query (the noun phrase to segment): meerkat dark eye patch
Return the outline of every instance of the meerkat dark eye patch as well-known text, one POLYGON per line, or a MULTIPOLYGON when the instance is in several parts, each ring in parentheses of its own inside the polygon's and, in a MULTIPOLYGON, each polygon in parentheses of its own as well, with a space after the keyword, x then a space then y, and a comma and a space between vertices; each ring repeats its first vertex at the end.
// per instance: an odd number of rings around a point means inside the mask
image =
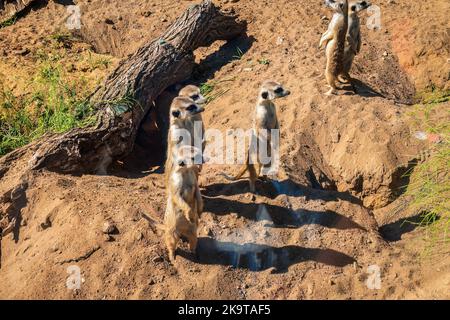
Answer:
POLYGON ((178 118, 180 115, 180 111, 176 110, 177 111, 172 111, 172 116, 176 118, 178 118))
POLYGON ((266 91, 264 91, 264 93, 263 91, 261 95, 263 99, 267 99, 269 95, 270 94, 266 91))
POLYGON ((195 111, 197 109, 196 105, 191 105, 187 107, 186 110, 190 112, 195 111))
POLYGON ((199 99, 201 97, 198 95, 193 95, 192 94, 191 99, 195 101, 199 99))
POLYGON ((356 11, 356 7, 354 4, 351 8, 352 11, 356 11))
POLYGON ((274 91, 276 94, 280 94, 284 92, 283 88, 281 87, 279 87, 274 91))
POLYGON ((185 166, 185 162, 184 161, 180 161, 179 164, 180 167, 184 167, 185 166))
POLYGON ((362 1, 361 4, 362 6, 366 6, 367 4, 367 2, 366 1, 362 1))

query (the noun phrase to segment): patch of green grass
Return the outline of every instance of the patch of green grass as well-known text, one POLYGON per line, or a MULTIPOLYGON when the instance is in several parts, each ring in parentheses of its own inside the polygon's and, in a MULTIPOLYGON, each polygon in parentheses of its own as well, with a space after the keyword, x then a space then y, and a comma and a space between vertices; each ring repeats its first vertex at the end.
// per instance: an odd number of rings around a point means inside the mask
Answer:
POLYGON ((11 26, 15 24, 17 20, 17 16, 15 15, 12 16, 12 17, 8 19, 3 21, 4 22, 0 22, 0 29, 3 28, 11 26))
POLYGON ((259 64, 264 65, 269 65, 271 61, 269 61, 271 60, 267 58, 263 58, 258 60, 257 60, 259 64))
POLYGON ((52 39, 56 41, 58 43, 63 43, 63 44, 72 42, 73 41, 73 37, 70 33, 64 32, 56 32, 51 35, 50 34, 50 39, 52 39))
POLYGON ((87 93, 77 92, 75 84, 66 81, 62 72, 62 66, 57 62, 50 60, 45 60, 40 65, 30 84, 32 89, 30 93, 22 96, 16 96, 0 83, 0 155, 3 155, 34 140, 49 132, 62 133, 76 127, 81 127, 92 124, 94 120, 94 109, 87 100, 87 93))
POLYGON ((90 50, 88 53, 87 59, 86 59, 90 69, 92 70, 99 69, 107 69, 111 63, 112 62, 110 58, 92 53, 90 50))
POLYGON ((417 93, 416 96, 416 100, 420 101, 421 104, 433 104, 446 102, 450 101, 450 89, 448 90, 440 90, 435 88, 433 84, 428 89, 417 93))
POLYGON ((204 96, 206 100, 206 104, 210 103, 214 100, 222 96, 227 93, 230 89, 222 89, 224 88, 217 89, 217 86, 222 83, 232 81, 235 79, 233 77, 232 79, 228 79, 217 81, 211 81, 206 83, 202 83, 200 86, 200 90, 202 95, 204 96))
POLYGON ((236 51, 235 55, 232 56, 233 59, 237 60, 241 60, 244 54, 244 52, 238 47, 236 47, 236 51))
POLYGON ((428 249, 433 249, 436 245, 444 243, 447 244, 450 240, 450 144, 450 111, 449 104, 443 101, 448 101, 448 92, 435 92, 424 100, 427 104, 417 105, 411 115, 414 121, 414 127, 424 131, 429 134, 437 135, 440 141, 432 146, 429 158, 422 162, 417 164, 410 176, 410 182, 406 189, 405 195, 409 200, 407 208, 421 215, 421 221, 418 225, 427 227, 429 243, 428 249))

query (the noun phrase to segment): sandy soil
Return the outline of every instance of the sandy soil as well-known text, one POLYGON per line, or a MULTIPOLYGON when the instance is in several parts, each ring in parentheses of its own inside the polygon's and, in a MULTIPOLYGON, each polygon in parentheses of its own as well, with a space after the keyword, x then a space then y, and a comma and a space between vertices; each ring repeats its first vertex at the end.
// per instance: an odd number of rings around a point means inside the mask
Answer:
MULTIPOLYGON (((162 146, 146 144, 149 132, 141 132, 134 154, 108 169, 107 175, 70 176, 44 171, 32 173, 27 184, 11 190, 20 183, 25 162, 17 162, 1 177, 0 194, 4 194, 2 212, 20 217, 20 228, 2 240, 2 266, 0 270, 0 298, 103 299, 361 299, 450 298, 450 256, 447 247, 428 257, 423 255, 425 231, 400 224, 401 218, 390 214, 410 161, 429 146, 413 138, 407 114, 416 93, 429 85, 448 88, 448 1, 376 1, 382 10, 382 28, 378 30, 363 29, 363 47, 353 69, 358 94, 352 96, 350 89, 332 98, 325 96, 324 53, 317 48, 321 33, 326 30, 330 14, 319 1, 256 1, 221 1, 225 8, 231 7, 250 24, 247 36, 225 44, 220 42, 196 52, 199 65, 192 81, 198 84, 209 80, 222 95, 208 105, 204 117, 206 126, 224 131, 231 128, 249 128, 259 85, 267 78, 281 81, 293 94, 278 103, 281 132, 281 169, 275 180, 257 185, 260 195, 252 202, 246 181, 226 183, 216 174, 222 170, 233 172, 237 167, 205 165, 202 175, 205 209, 200 226, 199 259, 192 257, 184 244, 174 265, 169 264, 161 238, 151 221, 162 219, 165 207, 164 179, 158 168, 162 146), (67 290, 67 266, 80 266, 83 280, 80 290, 67 290), (381 289, 369 290, 366 281, 372 277, 369 266, 378 266, 381 276, 381 289), (106 220, 118 228, 115 234, 106 237, 101 230, 106 220), (238 46, 243 53, 240 59, 235 58, 238 46), (270 60, 268 64, 258 63, 264 59, 270 60)), ((73 78, 83 74, 96 80, 112 69, 117 61, 160 33, 193 1, 141 1, 118 3, 80 0, 84 27, 79 33, 79 43, 68 50, 68 63, 77 59, 77 51, 91 49, 101 54, 114 56, 111 66, 101 72, 75 68, 73 78)), ((63 5, 51 1, 35 7, 12 26, 0 30, 0 75, 18 91, 33 68, 33 51, 63 24, 47 24, 66 13, 63 5), (22 54, 25 46, 31 53, 22 54)), ((173 92, 167 91, 157 103, 163 109, 173 92)))

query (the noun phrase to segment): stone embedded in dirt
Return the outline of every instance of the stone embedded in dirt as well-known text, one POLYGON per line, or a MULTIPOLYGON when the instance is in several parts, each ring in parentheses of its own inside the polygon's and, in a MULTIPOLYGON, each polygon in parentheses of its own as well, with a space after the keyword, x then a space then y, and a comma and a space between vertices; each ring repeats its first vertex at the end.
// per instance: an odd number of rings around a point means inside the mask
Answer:
POLYGON ((143 11, 142 10, 141 15, 145 17, 150 17, 148 16, 152 15, 152 12, 147 10, 145 11, 143 11))
POLYGON ((105 23, 110 25, 114 25, 115 23, 112 19, 108 18, 107 17, 104 21, 105 23))
POLYGON ((102 232, 105 234, 114 234, 118 233, 118 230, 115 224, 111 221, 105 221, 102 227, 102 232))
POLYGON ((152 258, 152 262, 155 263, 160 263, 164 261, 163 257, 161 256, 156 256, 152 258))
POLYGON ((20 55, 24 56, 30 53, 30 50, 27 48, 23 48, 21 49, 15 50, 12 52, 16 55, 20 55))
POLYGON ((141 241, 144 237, 143 233, 141 232, 137 232, 136 235, 136 237, 135 237, 137 241, 141 241))

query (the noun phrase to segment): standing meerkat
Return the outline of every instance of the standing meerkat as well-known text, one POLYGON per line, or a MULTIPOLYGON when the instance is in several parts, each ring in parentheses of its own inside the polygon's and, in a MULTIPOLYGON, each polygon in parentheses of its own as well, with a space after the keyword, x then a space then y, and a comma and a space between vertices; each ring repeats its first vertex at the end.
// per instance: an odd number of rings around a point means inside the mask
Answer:
POLYGON ((191 98, 185 97, 176 97, 172 103, 170 111, 170 123, 167 146, 167 157, 165 165, 165 169, 166 175, 172 171, 174 153, 175 155, 179 148, 185 145, 194 146, 195 139, 201 139, 201 137, 196 136, 194 119, 204 110, 204 108, 195 103, 191 98), (191 141, 184 141, 179 134, 184 132, 190 136, 188 137, 191 141))
POLYGON ((331 95, 337 93, 336 81, 338 80, 338 76, 343 73, 344 54, 347 30, 348 28, 348 0, 334 1, 336 0, 325 0, 326 5, 333 9, 335 12, 326 32, 322 36, 320 40, 319 47, 320 49, 325 44, 327 61, 325 73, 327 82, 331 89, 325 95, 331 95))
POLYGON ((167 197, 167 204, 164 219, 164 240, 168 250, 170 260, 174 262, 177 245, 181 237, 185 237, 188 241, 190 250, 196 255, 197 239, 197 233, 199 218, 203 210, 203 202, 198 185, 197 175, 198 168, 194 163, 195 154, 190 150, 196 149, 195 153, 200 150, 189 146, 183 146, 175 154, 173 166, 166 183, 167 197))
POLYGON ((343 71, 341 76, 342 82, 347 83, 351 81, 350 72, 353 62, 355 56, 360 52, 361 46, 360 19, 358 15, 362 11, 370 7, 371 3, 367 1, 354 1, 349 4, 348 27, 347 33, 346 37, 347 41, 344 52, 344 56, 343 71))
MULTIPOLYGON (((188 85, 181 89, 178 96, 183 97, 187 97, 193 100, 197 104, 203 107, 206 103, 206 99, 201 93, 200 88, 194 85, 188 85)), ((195 133, 194 133, 196 137, 201 137, 202 141, 202 155, 204 151, 206 143, 204 139, 205 129, 201 113, 198 113, 192 116, 192 121, 200 123, 195 128, 195 133)), ((201 170, 201 166, 199 166, 200 172, 201 170)))
MULTIPOLYGON (((271 156, 271 140, 270 131, 274 129, 279 129, 279 124, 276 111, 276 107, 273 100, 287 96, 291 93, 283 87, 280 83, 273 81, 265 81, 262 85, 255 110, 255 114, 253 124, 253 134, 258 142, 258 149, 261 145, 261 141, 267 140, 263 145, 267 147, 266 155, 271 156)), ((252 153, 250 149, 246 156, 245 162, 236 176, 232 177, 223 173, 219 174, 231 181, 235 181, 239 179, 248 171, 249 173, 250 192, 255 193, 255 182, 261 175, 262 168, 268 165, 262 164, 258 156, 250 153, 252 153)))

